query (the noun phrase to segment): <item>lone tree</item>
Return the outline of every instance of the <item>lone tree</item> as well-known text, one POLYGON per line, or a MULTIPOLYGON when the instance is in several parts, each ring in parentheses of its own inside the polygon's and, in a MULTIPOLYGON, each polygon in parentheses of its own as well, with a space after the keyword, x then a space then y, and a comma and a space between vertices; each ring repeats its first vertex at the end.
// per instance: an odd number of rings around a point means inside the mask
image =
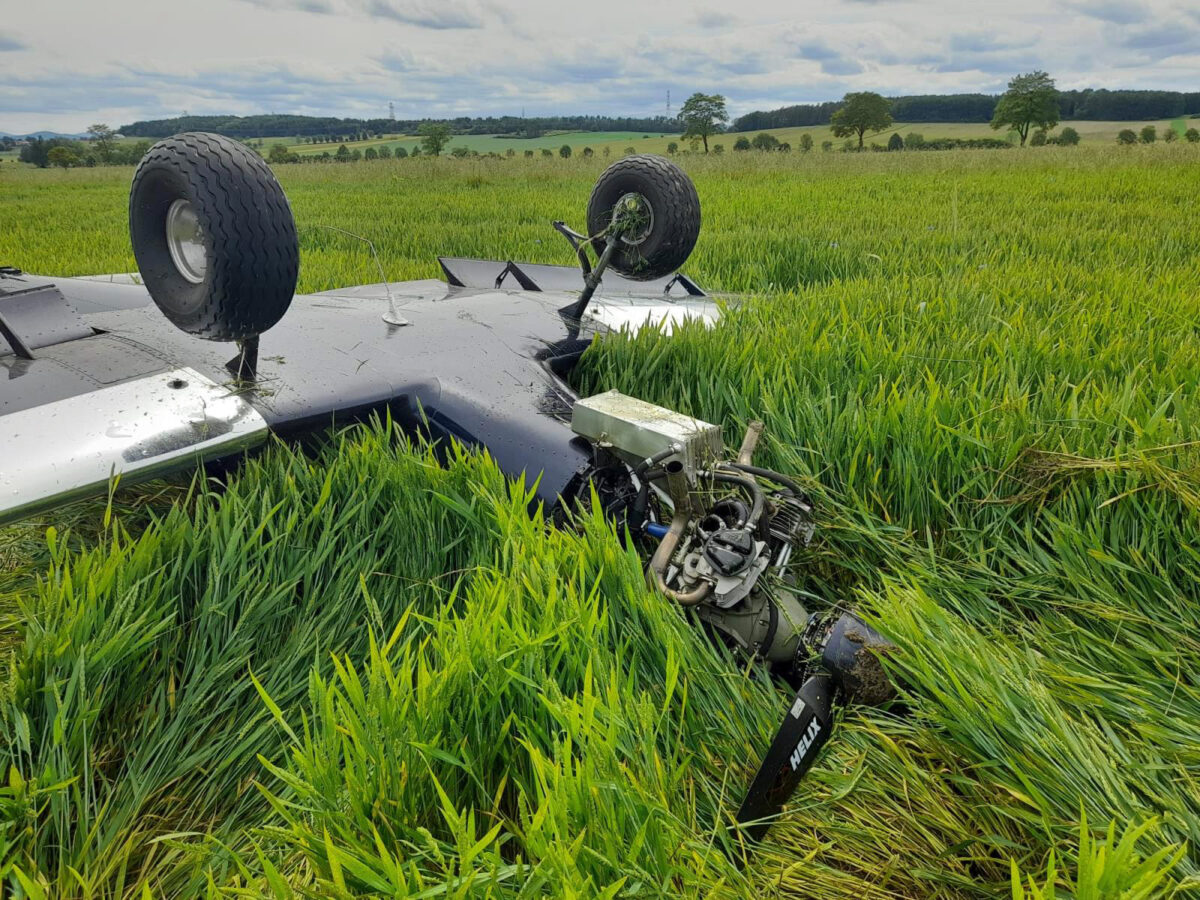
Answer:
POLYGON ((1009 127, 1018 133, 1021 147, 1025 145, 1031 129, 1049 130, 1057 126, 1059 119, 1058 95, 1053 78, 1042 70, 1027 74, 1019 75, 1010 80, 1007 91, 997 103, 991 124, 992 128, 998 130, 1004 127, 1009 127))
POLYGON ((707 95, 697 92, 687 99, 680 110, 679 117, 685 124, 684 139, 698 138, 702 140, 706 154, 708 151, 708 137, 721 131, 728 118, 725 97, 719 94, 707 95))
POLYGON ((425 155, 439 156, 450 139, 450 129, 448 125, 443 123, 425 122, 418 127, 418 133, 421 138, 421 145, 425 155))
POLYGON ((1117 140, 1116 138, 1118 144, 1127 145, 1132 145, 1137 143, 1138 138, 1137 133, 1130 129, 1123 129, 1118 133, 1117 140))
POLYGON ((890 101, 875 92, 859 92, 845 94, 842 108, 833 114, 831 121, 834 136, 848 138, 857 136, 859 149, 863 149, 865 132, 869 131, 877 133, 891 125, 893 120, 890 111, 890 101))
POLYGON ((97 156, 102 162, 107 163, 112 162, 116 132, 105 124, 99 123, 88 127, 87 132, 94 147, 97 156))

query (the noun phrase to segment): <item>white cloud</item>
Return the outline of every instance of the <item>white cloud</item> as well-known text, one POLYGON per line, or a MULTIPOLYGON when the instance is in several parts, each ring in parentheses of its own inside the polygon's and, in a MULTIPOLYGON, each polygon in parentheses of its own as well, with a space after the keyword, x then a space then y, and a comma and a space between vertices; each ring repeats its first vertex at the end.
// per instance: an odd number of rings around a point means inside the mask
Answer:
POLYGON ((479 9, 470 3, 459 0, 443 0, 439 2, 414 2, 410 0, 242 0, 247 3, 269 10, 300 12, 327 15, 357 16, 389 19, 400 23, 437 30, 469 28, 483 27, 483 18, 479 9))
POLYGON ((437 30, 482 28, 484 23, 482 16, 465 4, 444 0, 438 3, 413 3, 408 0, 365 0, 361 4, 355 3, 352 7, 360 7, 367 16, 390 19, 400 23, 437 30))
POLYGON ((1135 0, 1080 0, 1071 4, 1071 8, 1086 16, 1117 24, 1131 24, 1143 22, 1154 15, 1149 4, 1135 0))
POLYGON ((738 21, 737 17, 725 11, 711 8, 697 10, 694 15, 694 20, 702 29, 724 29, 735 25, 738 21))
POLYGON ((694 90, 727 95, 733 116, 757 108, 838 98, 848 90, 877 90, 887 94, 1001 90, 1011 74, 1045 67, 1064 87, 1093 86, 1195 89, 1200 20, 1193 0, 1017 0, 968 4, 954 0, 832 0, 819 5, 783 0, 748 0, 735 6, 686 0, 609 0, 601 7, 564 4, 559 0, 210 0, 183 30, 157 0, 107 0, 102 4, 77 4, 66 23, 55 4, 16 4, 6 14, 0 41, 0 130, 19 132, 45 128, 74 132, 97 120, 119 125, 138 119, 197 113, 285 112, 347 116, 383 116, 392 101, 399 117, 477 114, 607 113, 646 116, 662 112, 668 89, 676 106, 694 90))

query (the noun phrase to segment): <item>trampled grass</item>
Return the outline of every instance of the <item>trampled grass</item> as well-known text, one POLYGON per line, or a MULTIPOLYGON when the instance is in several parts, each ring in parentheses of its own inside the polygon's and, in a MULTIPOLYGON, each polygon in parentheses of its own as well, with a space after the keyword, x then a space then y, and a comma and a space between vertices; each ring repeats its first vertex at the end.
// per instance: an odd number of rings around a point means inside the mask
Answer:
MULTIPOLYGON (((325 896, 994 896, 1017 879, 1032 897, 1048 878, 1084 897, 1197 888, 1200 871, 1200 640, 1200 433, 1195 385, 1200 382, 1200 233, 1193 224, 1196 153, 1193 146, 687 160, 704 203, 705 231, 688 271, 708 286, 755 294, 716 329, 609 339, 589 352, 578 380, 582 391, 615 387, 726 425, 730 442, 751 416, 768 421, 763 459, 803 476, 822 502, 806 587, 825 601, 855 604, 903 648, 894 663, 905 701, 890 711, 853 710, 770 839, 745 863, 729 818, 786 700, 643 587, 638 561, 597 521, 579 535, 548 531, 525 515, 523 486, 506 486, 486 460, 463 456, 444 467, 373 428, 342 436, 313 460, 281 447, 250 464, 221 492, 198 484, 189 497, 121 493, 109 524, 102 504, 0 533, 14 572, 1 587, 13 602, 2 742, 8 787, 0 789, 0 862, 9 888, 56 896, 224 895, 325 896)), ((569 262, 547 220, 577 218, 602 161, 459 162, 427 160, 281 170, 302 231, 302 287, 320 289, 375 279, 361 249, 313 225, 347 227, 375 240, 390 278, 435 276, 435 253, 569 262)), ((123 223, 127 171, 0 175, 0 261, 59 275, 133 268, 123 223)))

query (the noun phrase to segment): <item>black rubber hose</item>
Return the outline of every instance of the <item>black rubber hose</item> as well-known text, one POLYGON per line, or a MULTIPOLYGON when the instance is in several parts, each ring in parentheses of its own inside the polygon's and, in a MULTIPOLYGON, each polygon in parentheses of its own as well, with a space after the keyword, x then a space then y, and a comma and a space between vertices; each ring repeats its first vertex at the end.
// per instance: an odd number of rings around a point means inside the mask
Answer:
POLYGON ((808 502, 808 495, 794 480, 773 470, 751 465, 734 462, 721 464, 734 469, 775 482, 792 491, 798 499, 808 502))
POLYGON ((657 468, 658 464, 671 456, 681 452, 681 448, 674 444, 662 450, 639 462, 633 469, 633 475, 641 481, 640 486, 630 511, 629 525, 637 529, 645 521, 649 498, 650 481, 655 477, 659 476, 664 473, 657 468))
POLYGON ((750 493, 753 502, 749 518, 745 524, 753 528, 757 523, 763 511, 765 504, 765 496, 762 490, 751 478, 724 472, 715 471, 707 474, 715 481, 736 484, 744 488, 750 493))
POLYGON ((650 482, 655 478, 665 474, 661 468, 657 467, 641 469, 646 461, 639 465, 640 472, 635 470, 641 479, 639 489, 631 508, 628 521, 631 527, 639 528, 645 520, 648 508, 649 500, 650 482))
POLYGON ((673 445, 654 454, 638 463, 633 470, 634 475, 641 477, 650 467, 662 462, 673 455, 682 452, 681 448, 677 445, 673 445))

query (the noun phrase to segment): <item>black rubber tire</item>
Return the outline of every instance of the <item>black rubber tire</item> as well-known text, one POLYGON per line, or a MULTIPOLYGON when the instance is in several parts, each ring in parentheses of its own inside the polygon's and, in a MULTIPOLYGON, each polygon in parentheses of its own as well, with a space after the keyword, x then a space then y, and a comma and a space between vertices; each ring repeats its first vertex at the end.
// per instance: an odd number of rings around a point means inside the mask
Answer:
MULTIPOLYGON (((652 207, 653 220, 648 233, 637 245, 619 242, 609 265, 616 271, 633 280, 653 280, 674 273, 687 260, 699 237, 701 222, 699 197, 692 181, 678 166, 661 156, 645 154, 628 156, 610 165, 601 175, 594 187, 587 208, 588 235, 597 235, 611 224, 613 207, 621 197, 629 193, 641 194, 652 207)), ((600 253, 602 244, 595 248, 600 253)))
POLYGON ((134 254, 145 285, 163 314, 181 330, 207 340, 225 341, 248 339, 269 329, 284 315, 294 295, 299 265, 298 240, 293 216, 284 192, 264 160, 244 145, 217 134, 195 132, 176 135, 154 144, 140 162, 133 179, 130 196, 129 221, 134 254), (191 202, 207 253, 203 280, 197 284, 184 277, 171 259, 166 233, 166 217, 171 204, 181 199, 191 202))

